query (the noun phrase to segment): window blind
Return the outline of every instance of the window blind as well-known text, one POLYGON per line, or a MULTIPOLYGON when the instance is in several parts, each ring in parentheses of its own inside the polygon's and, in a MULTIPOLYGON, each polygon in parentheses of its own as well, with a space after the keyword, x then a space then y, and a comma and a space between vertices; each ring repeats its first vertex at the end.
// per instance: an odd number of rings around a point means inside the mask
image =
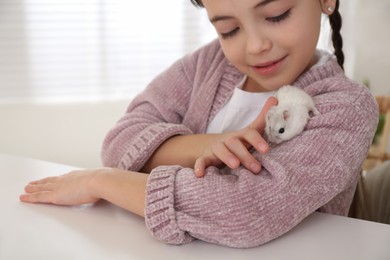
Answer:
POLYGON ((159 73, 180 57, 214 38, 216 34, 208 21, 204 10, 195 8, 189 1, 178 0, 162 1, 146 1, 110 0, 1 0, 0 5, 0 101, 21 100, 81 100, 131 97, 141 90, 159 73))
POLYGON ((216 33, 207 18, 205 10, 195 8, 189 0, 149 1, 108 0, 0 0, 0 102, 8 102, 28 100, 61 101, 130 98, 141 91, 154 77, 183 55, 197 48, 216 37, 216 33))

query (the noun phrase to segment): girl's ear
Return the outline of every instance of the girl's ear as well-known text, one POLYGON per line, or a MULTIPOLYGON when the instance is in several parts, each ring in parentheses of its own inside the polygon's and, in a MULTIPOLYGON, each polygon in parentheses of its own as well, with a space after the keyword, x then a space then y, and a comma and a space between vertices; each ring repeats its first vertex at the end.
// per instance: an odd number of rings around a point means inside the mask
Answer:
POLYGON ((335 2, 339 0, 320 0, 321 8, 322 8, 322 12, 328 15, 332 15, 335 9, 336 4, 337 3, 335 2))

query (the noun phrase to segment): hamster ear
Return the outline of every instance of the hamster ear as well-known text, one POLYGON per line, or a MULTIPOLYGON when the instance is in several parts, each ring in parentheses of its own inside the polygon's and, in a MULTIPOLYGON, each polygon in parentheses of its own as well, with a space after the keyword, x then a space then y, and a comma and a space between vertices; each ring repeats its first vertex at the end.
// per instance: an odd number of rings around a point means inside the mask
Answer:
POLYGON ((288 110, 284 110, 283 112, 283 116, 284 120, 288 120, 289 116, 289 114, 288 110))
POLYGON ((276 111, 276 107, 271 107, 268 111, 266 115, 266 118, 270 120, 272 116, 273 117, 275 115, 276 111))

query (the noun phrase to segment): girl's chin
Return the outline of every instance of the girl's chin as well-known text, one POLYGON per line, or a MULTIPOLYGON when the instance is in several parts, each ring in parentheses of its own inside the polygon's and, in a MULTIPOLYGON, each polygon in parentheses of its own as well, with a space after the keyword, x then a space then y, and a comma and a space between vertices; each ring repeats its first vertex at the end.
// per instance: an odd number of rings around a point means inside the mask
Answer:
POLYGON ((252 77, 248 76, 248 78, 243 87, 243 90, 250 92, 265 92, 276 91, 283 86, 291 84, 292 83, 287 83, 288 81, 275 78, 261 79, 257 79, 259 75, 252 75, 255 77, 252 77))

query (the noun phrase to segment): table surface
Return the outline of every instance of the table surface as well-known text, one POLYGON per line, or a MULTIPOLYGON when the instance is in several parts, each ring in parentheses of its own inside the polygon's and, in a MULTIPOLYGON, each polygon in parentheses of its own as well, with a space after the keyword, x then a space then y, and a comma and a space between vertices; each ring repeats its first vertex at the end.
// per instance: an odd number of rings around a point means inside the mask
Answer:
POLYGON ((355 260, 359 259, 382 260, 390 259, 390 225, 383 224, 319 213, 314 213, 295 228, 283 236, 260 247, 249 249, 235 249, 210 244, 200 241, 196 241, 186 245, 176 246, 163 244, 152 237, 146 228, 143 219, 106 202, 100 202, 94 205, 71 207, 21 203, 18 198, 27 182, 44 177, 62 174, 74 169, 73 167, 31 159, 6 155, 0 155, 0 201, 1 205, 0 238, 0 258, 5 260, 14 259, 54 259, 58 260, 89 259, 97 260, 102 259, 212 259, 300 259, 351 259, 355 260))

